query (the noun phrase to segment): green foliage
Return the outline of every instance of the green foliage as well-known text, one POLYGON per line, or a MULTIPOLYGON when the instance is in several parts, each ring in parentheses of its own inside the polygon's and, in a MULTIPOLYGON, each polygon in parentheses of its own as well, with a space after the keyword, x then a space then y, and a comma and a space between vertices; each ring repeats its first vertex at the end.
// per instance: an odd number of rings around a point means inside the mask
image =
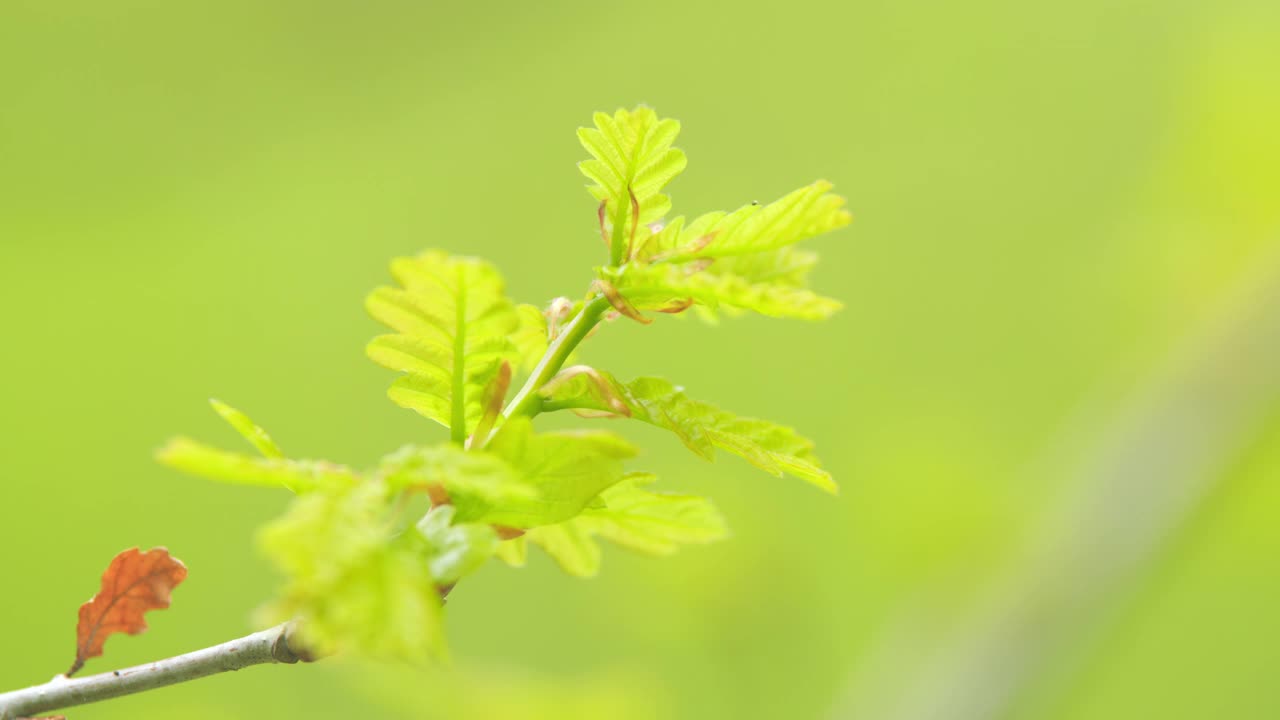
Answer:
POLYGON ((739 275, 691 269, 675 264, 644 265, 636 264, 621 268, 602 268, 598 271, 601 279, 611 283, 635 309, 664 312, 683 310, 691 302, 712 312, 722 309, 754 312, 771 317, 785 317, 809 320, 824 320, 841 307, 840 302, 819 296, 804 288, 778 282, 754 283, 739 275))
POLYGON ((577 134, 582 145, 593 157, 578 164, 581 172, 595 183, 588 189, 601 204, 601 218, 610 218, 612 233, 606 235, 613 251, 612 262, 617 264, 624 251, 624 240, 637 231, 640 225, 662 219, 671 208, 670 198, 660 192, 686 165, 685 153, 671 146, 680 130, 680 123, 671 119, 659 119, 653 109, 641 107, 631 111, 620 109, 613 116, 598 112, 593 117, 595 128, 580 128, 577 134))
POLYGON ((456 509, 449 505, 440 505, 428 512, 417 525, 417 529, 429 546, 429 568, 432 578, 443 585, 451 585, 466 575, 477 570, 491 556, 496 553, 499 540, 497 533, 491 525, 480 523, 455 523, 456 509))
POLYGON ((158 461, 187 473, 229 483, 270 487, 285 487, 296 493, 304 493, 325 488, 343 488, 356 482, 356 476, 350 469, 327 461, 291 460, 280 458, 256 458, 214 448, 187 438, 180 437, 172 440, 157 453, 158 461))
POLYGON ((716 449, 726 450, 775 475, 791 475, 834 493, 836 485, 813 453, 813 444, 787 427, 739 416, 687 397, 681 389, 660 378, 643 378, 623 384, 608 373, 583 366, 562 369, 613 308, 619 314, 648 323, 644 310, 679 313, 694 306, 708 319, 721 310, 810 319, 827 318, 840 304, 809 291, 806 278, 817 257, 794 244, 848 223, 849 216, 826 182, 813 183, 772 203, 655 226, 671 208, 663 189, 685 166, 684 152, 672 147, 680 126, 644 107, 595 116, 595 127, 578 132, 592 158, 579 165, 589 179, 610 257, 580 302, 558 297, 543 310, 507 299, 498 270, 483 261, 434 251, 395 260, 390 268, 398 286, 378 288, 367 299, 369 314, 395 332, 372 340, 367 353, 378 364, 404 374, 388 390, 391 400, 449 428, 447 441, 400 448, 365 473, 324 461, 291 460, 247 415, 215 401, 214 409, 263 455, 258 458, 225 451, 184 438, 173 439, 158 457, 178 470, 236 484, 291 488, 297 495, 285 514, 262 530, 259 546, 284 576, 283 588, 263 614, 272 620, 298 618, 305 640, 320 653, 346 648, 375 656, 420 660, 443 655, 443 594, 494 556, 513 566, 525 565, 529 544, 540 547, 571 575, 593 576, 601 565, 601 538, 635 551, 658 556, 727 536, 726 522, 706 497, 654 491, 652 475, 627 471, 638 450, 618 434, 597 430, 536 432, 533 420, 542 412, 567 409, 581 414, 629 417, 669 430, 699 456, 712 460, 716 449), (430 509, 416 517, 414 498, 429 500, 430 509), (517 374, 526 375, 518 390, 507 398, 517 374))
POLYGON ((819 181, 792 192, 767 206, 752 202, 731 213, 715 212, 704 214, 686 226, 685 217, 677 217, 650 238, 644 247, 638 249, 636 257, 649 262, 665 260, 683 262, 700 258, 718 258, 757 254, 778 249, 841 227, 849 223, 851 217, 844 207, 844 199, 829 192, 832 187, 829 182, 819 181))
POLYGON ((598 279, 621 313, 634 317, 643 309, 677 313, 697 304, 706 318, 715 319, 718 310, 751 311, 770 316, 816 320, 826 318, 841 307, 837 301, 816 295, 807 288, 807 273, 815 261, 813 254, 794 250, 793 244, 847 225, 851 219, 840 196, 830 193, 831 183, 819 180, 764 206, 753 202, 731 213, 712 211, 687 224, 683 215, 656 229, 645 225, 660 220, 670 208, 670 201, 658 191, 685 167, 685 155, 670 147, 680 129, 677 122, 657 119, 652 110, 643 107, 631 112, 620 110, 613 116, 597 112, 594 129, 581 129, 578 136, 593 158, 580 164, 581 171, 597 183, 588 189, 601 202, 601 232, 611 246, 610 264, 597 270, 598 279))
POLYGON ((671 431, 693 452, 709 460, 713 459, 715 449, 719 448, 741 456, 757 467, 779 477, 787 473, 808 481, 827 491, 835 492, 836 486, 813 453, 813 443, 786 427, 758 419, 741 417, 708 404, 688 398, 680 388, 661 378, 641 378, 625 384, 603 371, 580 367, 568 369, 541 390, 544 411, 569 409, 633 418, 671 431))
POLYGON ((456 511, 458 520, 473 521, 485 518, 496 508, 506 508, 533 502, 536 498, 536 489, 524 482, 518 471, 502 459, 488 452, 468 452, 455 445, 445 444, 427 447, 408 446, 383 459, 380 469, 393 488, 426 493, 438 499, 447 498, 456 511))
POLYGON ((728 532, 724 519, 710 501, 702 497, 651 492, 643 487, 655 481, 654 475, 634 474, 601 493, 599 506, 587 508, 571 519, 555 525, 536 528, 527 533, 528 540, 542 547, 569 574, 586 577, 598 573, 602 551, 593 538, 599 536, 638 552, 660 556, 674 554, 681 545, 705 543, 723 539, 728 532))
POLYGON ((546 315, 537 307, 529 304, 521 304, 516 307, 519 325, 511 340, 516 349, 518 361, 516 366, 519 370, 527 372, 533 369, 546 352, 549 340, 548 333, 548 323, 546 315))
MULTIPOLYGON (((269 623, 300 617, 304 640, 320 654, 349 649, 375 656, 417 660, 442 655, 441 602, 429 549, 436 547, 419 533, 405 532, 394 521, 388 486, 374 479, 335 492, 315 493, 298 498, 284 516, 262 529, 259 545, 287 579, 278 599, 261 613, 269 623)), ((442 568, 450 573, 457 567, 455 563, 442 568)))
POLYGON ((509 527, 528 528, 560 522, 576 515, 604 490, 623 478, 623 461, 635 456, 635 448, 614 433, 591 431, 535 433, 529 418, 517 417, 507 422, 489 445, 488 451, 502 458, 519 471, 522 483, 536 490, 536 495, 528 501, 490 509, 482 519, 509 527))
POLYGON ((215 399, 211 399, 210 404, 223 420, 227 422, 265 457, 275 459, 281 459, 286 457, 280 448, 265 431, 242 412, 215 399))
POLYGON ((504 361, 519 360, 519 350, 509 337, 521 326, 514 304, 504 296, 502 278, 492 266, 478 259, 453 257, 437 251, 428 251, 415 258, 399 258, 392 263, 391 272, 402 288, 383 287, 374 291, 365 302, 371 316, 399 333, 375 338, 367 348, 371 359, 387 368, 407 373, 388 390, 391 400, 451 428, 455 440, 461 442, 483 414, 481 395, 504 361))
POLYGON ((792 247, 795 243, 844 226, 852 220, 841 197, 829 192, 832 186, 823 180, 797 190, 768 205, 749 204, 731 213, 717 212, 705 214, 688 224, 679 216, 638 246, 632 263, 623 268, 603 268, 598 271, 601 278, 613 284, 636 308, 662 310, 692 300, 712 318, 717 310, 750 311, 769 316, 816 320, 825 319, 841 307, 840 302, 817 295, 807 288, 807 274, 816 261, 816 255, 792 247))

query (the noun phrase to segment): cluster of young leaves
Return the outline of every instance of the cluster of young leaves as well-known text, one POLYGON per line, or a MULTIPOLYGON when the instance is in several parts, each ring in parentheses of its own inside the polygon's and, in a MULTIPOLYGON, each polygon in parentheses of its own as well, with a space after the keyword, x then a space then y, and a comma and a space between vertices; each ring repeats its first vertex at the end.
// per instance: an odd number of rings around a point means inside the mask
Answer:
POLYGON ((604 238, 611 248, 611 264, 597 269, 598 283, 617 294, 626 313, 639 319, 639 311, 679 312, 695 304, 703 317, 714 318, 719 310, 815 320, 827 317, 840 308, 840 303, 809 291, 806 277, 816 262, 816 254, 795 248, 798 242, 847 225, 851 220, 843 198, 830 192, 831 184, 820 180, 790 193, 769 204, 750 203, 732 212, 710 212, 688 222, 682 215, 664 224, 660 222, 671 204, 661 189, 685 168, 684 154, 670 147, 680 129, 676 120, 659 120, 651 109, 639 108, 633 111, 620 110, 613 116, 597 112, 594 127, 581 129, 578 136, 593 158, 580 164, 581 172, 594 183, 589 190, 601 203, 599 213, 604 238))
POLYGON ((262 530, 259 545, 286 578, 280 593, 265 613, 273 619, 298 618, 303 639, 319 654, 348 648, 379 656, 419 659, 442 655, 441 605, 453 585, 495 556, 516 567, 526 562, 529 543, 538 546, 570 574, 590 577, 600 569, 600 538, 639 552, 665 556, 684 546, 724 538, 725 521, 708 498, 653 490, 654 476, 628 468, 638 450, 619 434, 599 429, 547 432, 534 429, 536 415, 566 409, 584 416, 629 417, 670 431, 693 452, 709 461, 720 448, 776 476, 791 475, 833 493, 836 486, 806 440, 787 427, 734 414, 688 397, 682 389, 655 377, 624 382, 589 365, 563 366, 599 322, 624 316, 649 323, 646 310, 675 313, 694 308, 707 319, 722 311, 814 319, 827 316, 840 305, 807 289, 806 276, 816 259, 794 243, 847 224, 849 216, 826 182, 813 183, 771 204, 661 223, 671 207, 663 189, 687 164, 683 153, 672 146, 680 125, 645 108, 595 116, 595 127, 578 132, 591 157, 580 165, 598 205, 598 224, 611 255, 580 302, 559 297, 544 310, 507 299, 499 271, 482 260, 432 251, 391 263, 396 285, 376 289, 365 303, 371 316, 392 330, 368 344, 370 359, 401 374, 388 391, 390 400, 449 429, 447 441, 402 447, 365 471, 323 461, 289 459, 266 433, 242 413, 215 401, 213 408, 259 452, 256 456, 222 450, 185 438, 174 439, 160 453, 160 460, 180 470, 228 482, 288 489, 297 495, 285 514, 262 530), (431 510, 416 518, 414 497, 426 498, 431 510))

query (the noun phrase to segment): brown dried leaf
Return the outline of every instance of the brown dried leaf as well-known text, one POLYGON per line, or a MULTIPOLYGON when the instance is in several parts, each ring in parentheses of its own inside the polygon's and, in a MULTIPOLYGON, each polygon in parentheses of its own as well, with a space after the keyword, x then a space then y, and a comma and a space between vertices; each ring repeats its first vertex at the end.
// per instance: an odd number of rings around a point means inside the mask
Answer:
POLYGON ((187 577, 187 569, 181 561, 169 555, 167 549, 160 547, 145 552, 133 547, 117 555, 103 574, 100 591, 80 608, 77 630, 77 652, 75 662, 67 673, 68 677, 82 668, 87 659, 102 655, 105 641, 112 634, 122 632, 136 636, 147 628, 143 615, 148 610, 169 608, 171 591, 187 577))

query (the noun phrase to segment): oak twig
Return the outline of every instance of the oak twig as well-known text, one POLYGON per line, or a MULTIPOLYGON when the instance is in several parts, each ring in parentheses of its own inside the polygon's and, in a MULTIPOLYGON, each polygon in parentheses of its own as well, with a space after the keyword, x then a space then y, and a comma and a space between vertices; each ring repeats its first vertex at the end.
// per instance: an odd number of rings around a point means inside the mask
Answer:
POLYGON ((64 708, 96 702, 154 689, 260 664, 309 662, 314 658, 292 644, 294 624, 286 623, 232 641, 136 667, 71 680, 61 674, 45 684, 0 694, 0 720, 11 720, 64 708))

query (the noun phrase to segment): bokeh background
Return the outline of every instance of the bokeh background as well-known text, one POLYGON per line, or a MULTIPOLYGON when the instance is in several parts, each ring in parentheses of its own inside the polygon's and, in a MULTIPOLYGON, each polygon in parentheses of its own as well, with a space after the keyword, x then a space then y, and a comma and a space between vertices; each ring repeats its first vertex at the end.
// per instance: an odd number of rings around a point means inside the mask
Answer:
POLYGON ((343 661, 253 670, 72 711, 71 718, 1014 718, 1280 718, 1280 477, 1280 5, 1272 0, 915 1, 556 3, 5 0, 0 22, 0 690, 45 681, 70 663, 76 610, 118 549, 166 544, 192 572, 144 637, 115 637, 88 673, 137 663, 242 635, 276 580, 254 548, 254 530, 286 505, 284 493, 212 485, 155 466, 150 453, 176 432, 237 446, 204 402, 212 394, 250 412, 293 454, 365 464, 405 442, 442 439, 442 431, 384 399, 390 377, 362 356, 375 327, 361 308, 392 257, 431 247, 492 258, 508 273, 510 294, 529 303, 581 292, 602 255, 573 132, 594 111, 643 102, 682 120, 690 168, 672 187, 677 211, 693 214, 771 198, 820 176, 834 181, 856 215, 852 227, 815 243, 824 256, 815 285, 849 307, 821 326, 749 317, 709 329, 692 322, 614 325, 591 341, 584 358, 626 376, 663 373, 706 401, 796 425, 813 438, 844 489, 836 500, 728 457, 707 465, 660 433, 627 427, 667 486, 712 494, 734 525, 733 540, 658 561, 610 549, 599 579, 574 581, 540 556, 520 572, 490 565, 450 598, 453 668, 419 672, 343 661))

